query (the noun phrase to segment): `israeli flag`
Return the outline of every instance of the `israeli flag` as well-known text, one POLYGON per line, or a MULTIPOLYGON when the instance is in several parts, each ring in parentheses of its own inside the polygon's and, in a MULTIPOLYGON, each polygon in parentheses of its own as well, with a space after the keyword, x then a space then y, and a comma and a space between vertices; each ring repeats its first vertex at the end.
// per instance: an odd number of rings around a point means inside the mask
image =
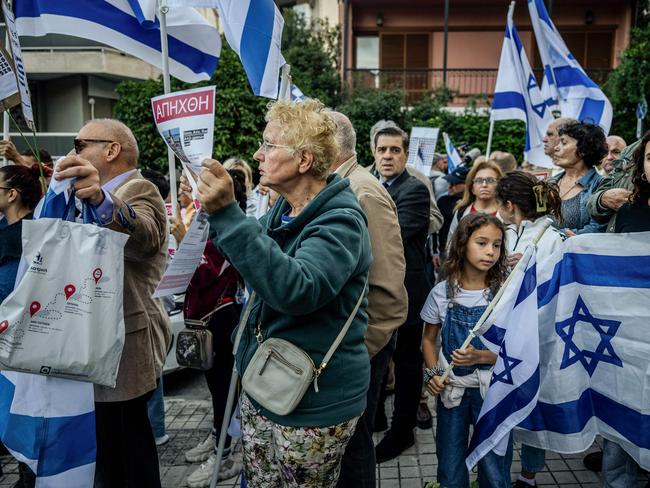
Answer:
POLYGON ((461 165, 462 161, 460 156, 457 150, 446 132, 443 132, 443 138, 448 161, 448 173, 450 173, 456 168, 461 165))
MULTIPOLYGON (((92 384, 45 376, 17 372, 1 371, 0 376, 0 439, 15 458, 27 464, 37 477, 36 488, 86 488, 93 485, 95 469, 96 447, 94 401, 94 389, 92 384)), ((34 218, 73 218, 74 205, 70 204, 72 179, 58 181, 52 178, 49 189, 34 218)), ((23 260, 19 269, 17 283, 26 269, 23 260)))
POLYGON ((27 464, 37 476, 36 487, 41 488, 87 488, 93 485, 96 454, 94 394, 93 384, 29 374, 4 371, 0 373, 0 439, 16 459, 27 464))
POLYGON ((542 86, 542 92, 548 106, 553 110, 559 104, 562 116, 574 118, 580 121, 600 125, 607 135, 611 126, 613 114, 611 103, 596 83, 591 80, 568 49, 561 36, 549 16, 545 6, 543 0, 528 0, 528 6, 537 44, 541 59, 544 65, 544 76, 542 86))
MULTIPOLYGON (((82 3, 57 0, 16 0, 13 2, 18 33, 22 36, 43 36, 49 33, 71 35, 99 42, 134 56, 162 69, 162 61, 160 31, 154 0, 95 0, 82 3)), ((196 82, 209 79, 216 69, 221 48, 220 33, 202 16, 193 8, 170 9, 166 16, 168 39, 170 74, 185 82, 196 82)))
POLYGON ((498 455, 505 455, 511 430, 527 417, 537 403, 540 382, 538 326, 537 319, 537 272, 535 248, 531 245, 527 247, 519 263, 515 268, 507 282, 505 292, 484 324, 477 332, 485 346, 497 355, 491 382, 475 425, 466 460, 469 471, 487 454, 493 449, 498 455))
POLYGON ((303 92, 294 84, 292 84, 291 93, 291 101, 296 102, 304 102, 305 98, 305 96, 303 92))
POLYGON ((588 449, 597 434, 616 442, 645 469, 650 469, 650 411, 647 406, 650 395, 650 337, 648 331, 650 313, 650 232, 643 233, 584 235, 569 238, 559 250, 541 264, 538 273, 538 292, 541 388, 537 405, 516 431, 516 437, 526 444, 561 453, 577 453, 588 449))
POLYGON ((543 153, 543 140, 546 129, 553 120, 553 115, 546 105, 541 93, 534 74, 531 68, 513 20, 514 1, 508 12, 507 22, 490 118, 491 121, 517 119, 526 122, 526 137, 524 155, 526 160, 538 166, 549 167, 553 166, 551 159, 543 153))
POLYGON ((276 99, 278 95, 278 83, 280 68, 286 63, 281 53, 281 40, 284 21, 277 7, 272 0, 214 0, 218 6, 226 39, 233 50, 238 53, 252 89, 255 95, 276 99))

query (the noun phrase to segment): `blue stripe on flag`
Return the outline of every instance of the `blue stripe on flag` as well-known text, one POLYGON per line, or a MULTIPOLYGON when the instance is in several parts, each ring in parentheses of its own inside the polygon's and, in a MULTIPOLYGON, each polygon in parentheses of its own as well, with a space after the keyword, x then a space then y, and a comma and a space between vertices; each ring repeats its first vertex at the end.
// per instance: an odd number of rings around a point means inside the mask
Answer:
POLYGON ((482 334, 482 338, 490 342, 496 346, 500 347, 504 339, 505 335, 507 329, 500 327, 496 325, 492 325, 482 334))
POLYGON ((570 66, 560 66, 554 68, 555 79, 558 88, 566 88, 576 86, 583 86, 589 88, 594 88, 599 89, 598 85, 591 80, 582 69, 570 66))
POLYGON ((539 17, 542 21, 546 22, 549 27, 553 28, 552 22, 548 15, 546 8, 542 0, 529 0, 529 3, 534 2, 539 17))
POLYGON ((520 109, 526 113, 526 105, 525 100, 522 94, 518 92, 498 92, 494 94, 492 106, 492 110, 515 108, 520 109))
POLYGON ((500 402, 484 414, 478 421, 474 428, 474 433, 467 452, 470 453, 478 446, 475 444, 476 440, 484 440, 513 413, 522 409, 531 402, 539 390, 540 380, 539 366, 533 373, 529 379, 506 395, 500 402), (483 434, 477 436, 477 432, 482 432, 483 434))
POLYGON ((650 288, 647 270, 650 269, 650 256, 608 256, 579 253, 566 253, 561 261, 556 264, 551 278, 538 286, 538 307, 542 307, 550 302, 559 291, 561 286, 576 282, 584 285, 626 288, 650 288), (613 274, 611 270, 618 270, 613 274))
POLYGON ((558 404, 539 402, 533 411, 519 426, 532 431, 546 431, 564 434, 571 434, 581 432, 589 420, 594 416, 601 420, 617 431, 635 445, 645 449, 650 449, 650 415, 646 415, 623 405, 592 389, 586 389, 577 400, 558 404))
POLYGON ((240 48, 240 53, 243 65, 246 71, 254 93, 259 94, 261 89, 271 44, 275 18, 275 7, 273 2, 269 0, 263 1, 251 1, 242 33, 240 48))
POLYGON ((0 411, 9 413, 8 417, 0 416, 0 433, 3 442, 7 447, 24 455, 29 459, 38 460, 38 476, 51 476, 81 466, 95 462, 96 455, 95 440, 94 436, 87 433, 95 433, 95 416, 94 412, 74 416, 47 418, 14 414, 9 412, 13 401, 15 386, 4 376, 0 374, 0 411))
MULTIPOLYGON (((82 9, 76 2, 65 2, 50 0, 26 0, 15 3, 15 12, 16 18, 22 17, 37 18, 44 14, 64 16, 88 21, 104 26, 151 48, 161 52, 160 30, 156 29, 151 29, 141 25, 136 17, 130 15, 104 1, 85 2, 82 9)), ((169 57, 196 73, 206 73, 211 76, 217 67, 218 58, 197 49, 173 37, 168 34, 169 57)))
POLYGON ((526 271, 523 277, 520 289, 518 294, 513 308, 517 306, 525 300, 530 295, 537 290, 537 275, 536 264, 532 264, 526 271))
POLYGON ((585 98, 578 120, 581 122, 593 124, 598 124, 602 117, 603 113, 605 109, 605 100, 597 100, 589 98, 585 98))

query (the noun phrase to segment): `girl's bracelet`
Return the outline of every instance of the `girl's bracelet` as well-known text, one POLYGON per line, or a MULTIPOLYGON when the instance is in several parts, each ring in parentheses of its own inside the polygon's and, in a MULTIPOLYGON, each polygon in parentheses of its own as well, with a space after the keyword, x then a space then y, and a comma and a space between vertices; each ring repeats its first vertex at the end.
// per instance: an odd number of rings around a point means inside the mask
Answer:
POLYGON ((428 368, 424 368, 423 373, 423 380, 425 385, 428 384, 431 379, 435 376, 441 376, 444 374, 445 370, 444 368, 435 366, 436 367, 428 368))

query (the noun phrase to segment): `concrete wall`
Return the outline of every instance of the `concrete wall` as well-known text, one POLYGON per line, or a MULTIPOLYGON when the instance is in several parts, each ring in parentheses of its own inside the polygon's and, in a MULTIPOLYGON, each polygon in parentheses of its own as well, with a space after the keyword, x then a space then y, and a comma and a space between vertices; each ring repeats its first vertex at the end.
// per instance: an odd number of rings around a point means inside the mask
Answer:
POLYGON ((42 84, 42 90, 43 98, 48 101, 41 116, 44 121, 43 131, 62 132, 77 132, 89 116, 83 114, 87 112, 87 101, 84 95, 83 75, 76 75, 50 80, 42 84))

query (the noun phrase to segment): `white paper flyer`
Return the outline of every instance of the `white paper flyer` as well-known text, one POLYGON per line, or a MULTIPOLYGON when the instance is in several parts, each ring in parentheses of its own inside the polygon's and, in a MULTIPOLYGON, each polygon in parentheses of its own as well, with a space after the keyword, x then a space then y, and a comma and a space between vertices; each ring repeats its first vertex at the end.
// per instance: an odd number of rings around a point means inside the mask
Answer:
POLYGON ((205 159, 212 157, 214 129, 214 118, 215 86, 211 86, 165 94, 151 99, 154 118, 158 130, 167 144, 184 164, 189 166, 197 175, 201 170, 201 162, 205 159))
POLYGON ((186 290, 194 273, 201 262, 207 241, 209 232, 209 224, 207 218, 207 214, 201 211, 197 211, 186 234, 175 253, 153 295, 154 299, 173 294, 184 293, 186 290))
POLYGON ((421 172, 428 177, 431 169, 439 132, 439 128, 413 127, 410 135, 409 152, 409 156, 406 164, 413 167, 421 172))

